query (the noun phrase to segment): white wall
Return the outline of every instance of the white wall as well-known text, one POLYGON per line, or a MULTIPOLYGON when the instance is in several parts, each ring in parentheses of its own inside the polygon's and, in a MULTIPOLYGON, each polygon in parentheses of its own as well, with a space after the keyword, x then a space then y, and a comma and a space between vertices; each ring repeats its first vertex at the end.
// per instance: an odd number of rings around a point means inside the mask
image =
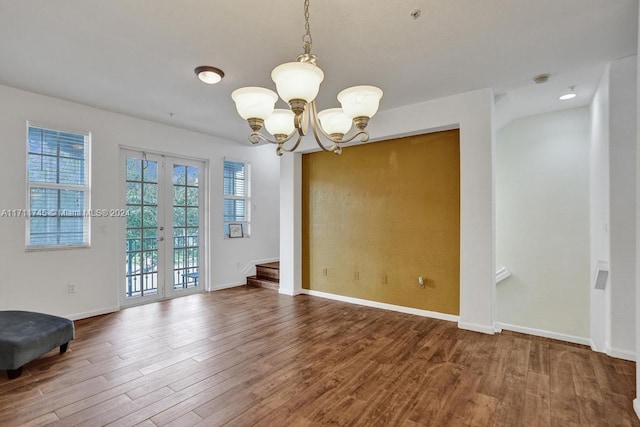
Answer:
POLYGON ((497 264, 506 267, 512 275, 497 285, 498 320, 505 328, 531 332, 541 335, 562 337, 575 342, 588 342, 589 328, 589 110, 585 107, 543 114, 515 120, 497 133, 496 144, 496 254, 497 264))
POLYGON ((616 357, 635 360, 636 354, 635 298, 636 292, 636 187, 637 97, 637 56, 615 60, 607 66, 591 104, 591 170, 590 174, 591 196, 591 277, 592 281, 591 298, 591 335, 593 348, 616 357), (597 267, 596 262, 607 262, 610 270, 606 290, 593 289, 593 281, 597 267))
POLYGON ((612 62, 610 68, 609 108, 610 112, 609 127, 610 185, 610 237, 611 333, 608 354, 633 360, 635 356, 635 284, 636 268, 635 264, 636 250, 635 235, 636 231, 635 196, 636 168, 635 162, 636 152, 637 110, 636 100, 637 92, 637 60, 635 56, 612 62))
MULTIPOLYGON (((495 309, 494 186, 493 170, 494 154, 493 107, 493 92, 487 88, 440 99, 380 112, 372 119, 369 129, 372 139, 379 140, 430 132, 447 128, 460 128, 461 176, 461 227, 460 286, 461 294, 459 327, 489 333, 494 333, 495 309)), ((299 160, 299 155, 283 158, 283 167, 281 177, 281 226, 283 231, 280 243, 281 265, 280 293, 300 294, 301 260, 294 256, 300 244, 300 187, 299 160)), ((306 143, 302 151, 311 151, 313 144, 306 143)))
MULTIPOLYGON (((279 253, 279 160, 271 147, 254 147, 228 142, 209 136, 6 87, 0 85, 0 140, 5 154, 0 157, 0 178, 3 183, 0 195, 0 209, 24 209, 26 204, 25 166, 26 120, 67 128, 92 131, 92 208, 119 208, 119 145, 203 159, 209 162, 210 174, 208 185, 211 203, 208 213, 211 227, 209 237, 211 258, 209 287, 215 288, 244 283, 242 269, 252 261, 277 258, 279 253), (222 159, 226 156, 252 161, 254 206, 252 236, 246 239, 224 239, 222 229, 222 159)), ((120 218, 94 218, 92 222, 92 247, 88 249, 36 252, 25 252, 25 222, 23 218, 0 218, 0 273, 0 309, 28 309, 77 318, 113 310, 119 308, 118 285, 123 282, 118 276, 122 239, 118 232, 120 218), (77 293, 69 294, 66 287, 69 282, 77 283, 77 293)))
POLYGON ((280 293, 291 295, 296 295, 300 293, 302 284, 302 237, 301 233, 302 221, 302 154, 297 153, 286 153, 281 157, 280 180, 280 258, 281 262, 280 269, 280 293))
MULTIPOLYGON (((636 323, 635 321, 636 329, 635 333, 636 341, 636 355, 640 353, 640 250, 636 250, 636 285, 635 289, 636 293, 636 302, 635 307, 636 323)), ((636 171, 640 171, 640 121, 640 102, 637 102, 635 113, 637 122, 636 133, 636 171)), ((636 359, 636 399, 634 399, 633 404, 636 413, 640 419, 640 364, 636 359)), ((636 224, 640 224, 640 172, 636 173, 635 187, 636 191, 636 224)), ((636 90, 637 100, 640 100, 640 73, 636 74, 636 90)), ((636 248, 640 248, 640 226, 636 226, 636 248)), ((637 70, 640 70, 640 55, 637 55, 637 70)), ((640 30, 638 33, 638 45, 640 45, 640 30)), ((640 10, 639 12, 639 23, 640 21, 640 10)))
POLYGON ((590 164, 590 269, 590 333, 593 349, 602 352, 606 352, 610 335, 611 326, 610 302, 611 286, 607 283, 605 289, 595 289, 594 284, 595 277, 599 261, 608 267, 610 260, 610 244, 609 225, 610 221, 609 204, 609 94, 610 66, 607 65, 594 96, 591 105, 590 164))

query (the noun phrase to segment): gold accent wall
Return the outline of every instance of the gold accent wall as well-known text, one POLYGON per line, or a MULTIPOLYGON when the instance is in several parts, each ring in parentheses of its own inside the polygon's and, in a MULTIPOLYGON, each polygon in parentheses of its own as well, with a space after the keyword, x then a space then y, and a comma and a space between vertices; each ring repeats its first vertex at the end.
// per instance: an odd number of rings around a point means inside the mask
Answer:
POLYGON ((459 315, 460 225, 460 165, 459 130, 451 130, 344 148, 340 157, 324 151, 303 155, 302 171, 303 213, 303 288, 352 297, 455 315, 459 315), (424 276, 424 288, 418 286, 418 276, 424 276))

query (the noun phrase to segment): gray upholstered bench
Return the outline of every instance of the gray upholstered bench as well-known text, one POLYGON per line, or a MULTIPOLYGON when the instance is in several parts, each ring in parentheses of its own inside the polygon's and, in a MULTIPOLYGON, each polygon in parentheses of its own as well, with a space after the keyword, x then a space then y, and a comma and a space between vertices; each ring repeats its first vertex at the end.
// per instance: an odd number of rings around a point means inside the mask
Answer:
POLYGON ((72 320, 47 314, 23 311, 0 311, 0 370, 6 370, 10 380, 21 376, 23 365, 33 360, 57 347, 60 347, 60 353, 66 352, 69 343, 74 337, 74 324, 72 320))

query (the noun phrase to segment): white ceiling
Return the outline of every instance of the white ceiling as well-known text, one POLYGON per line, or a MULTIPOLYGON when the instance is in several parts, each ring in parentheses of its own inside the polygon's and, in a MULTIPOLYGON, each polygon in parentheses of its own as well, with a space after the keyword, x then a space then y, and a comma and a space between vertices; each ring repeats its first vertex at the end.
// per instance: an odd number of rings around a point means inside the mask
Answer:
MULTIPOLYGON (((244 1, 239 0, 0 0, 0 84, 11 86, 246 143, 248 128, 236 113, 229 94, 238 87, 253 85, 275 88, 269 74, 276 65, 293 60, 301 51, 304 25, 301 0, 244 1), (214 65, 227 73, 221 84, 210 86, 199 82, 192 71, 198 65, 214 65)), ((326 76, 318 99, 319 109, 338 105, 335 96, 342 88, 358 84, 372 84, 383 88, 382 110, 490 86, 501 98, 496 107, 499 126, 518 116, 589 103, 605 63, 637 52, 638 0, 410 0, 383 1, 359 0, 312 0, 310 13, 313 49, 326 76), (580 97, 568 104, 558 105, 557 95, 570 84, 575 84, 580 97), (550 83, 536 86, 531 79, 539 73, 551 73, 550 83), (423 11, 419 20, 410 17, 415 8, 423 11)))

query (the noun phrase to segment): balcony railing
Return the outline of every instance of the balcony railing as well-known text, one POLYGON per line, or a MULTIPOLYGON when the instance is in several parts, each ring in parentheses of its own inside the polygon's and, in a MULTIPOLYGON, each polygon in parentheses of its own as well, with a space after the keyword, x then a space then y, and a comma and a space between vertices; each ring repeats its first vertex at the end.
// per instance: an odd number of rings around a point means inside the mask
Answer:
MULTIPOLYGON (((126 238, 126 298, 141 297, 139 296, 158 294, 158 250, 156 237, 147 237, 142 239, 134 238, 126 238)), ((197 287, 199 282, 199 252, 197 236, 178 236, 173 238, 173 264, 172 285, 174 290, 197 287)))

